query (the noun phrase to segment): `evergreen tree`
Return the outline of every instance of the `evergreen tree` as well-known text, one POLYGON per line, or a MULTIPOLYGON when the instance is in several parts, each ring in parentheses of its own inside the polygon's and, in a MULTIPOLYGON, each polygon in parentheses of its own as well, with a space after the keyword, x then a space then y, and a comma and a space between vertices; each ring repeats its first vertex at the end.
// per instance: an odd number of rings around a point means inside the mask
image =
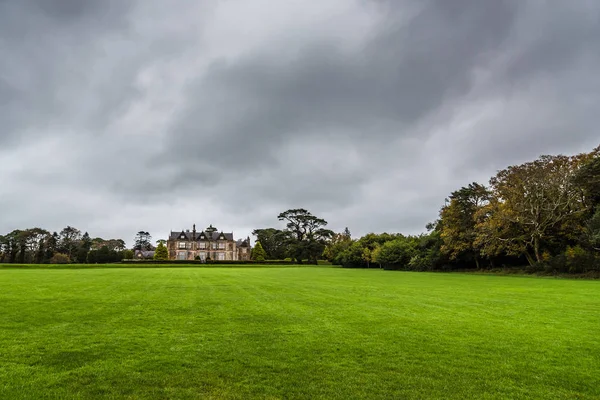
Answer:
POLYGON ((166 246, 165 245, 163 240, 159 240, 161 241, 158 241, 158 245, 155 251, 154 258, 154 260, 168 260, 168 251, 166 246))
POLYGON ((48 237, 46 245, 45 253, 44 262, 49 262, 50 260, 54 255, 57 251, 57 249, 59 241, 59 236, 57 232, 53 232, 53 234, 52 235, 48 237))
POLYGON ((136 234, 135 241, 134 250, 139 250, 143 251, 150 250, 152 246, 151 243, 151 236, 149 232, 141 231, 140 231, 136 234))
POLYGON ((348 227, 347 226, 344 230, 343 235, 349 239, 351 239, 351 233, 348 227))
POLYGON ((258 262, 264 262, 266 258, 266 253, 264 249, 259 241, 257 241, 252 251, 251 255, 251 259, 258 262))
POLYGON ((43 261, 45 256, 45 241, 42 237, 42 239, 40 239, 38 245, 38 249, 35 256, 35 263, 40 265, 43 261))
POLYGON ((87 257, 92 245, 92 241, 88 233, 86 232, 85 232, 80 241, 79 246, 77 250, 77 262, 81 263, 85 263, 87 261, 87 257))

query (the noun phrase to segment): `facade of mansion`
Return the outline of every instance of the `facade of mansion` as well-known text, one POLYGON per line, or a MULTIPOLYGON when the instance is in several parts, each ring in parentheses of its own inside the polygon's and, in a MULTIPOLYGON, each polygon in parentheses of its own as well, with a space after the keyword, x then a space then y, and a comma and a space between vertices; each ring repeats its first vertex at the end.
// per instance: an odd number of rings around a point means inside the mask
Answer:
POLYGON ((251 250, 249 237, 243 240, 234 240, 233 233, 218 232, 216 228, 211 225, 203 231, 197 232, 195 223, 192 230, 187 230, 179 232, 171 232, 167 244, 170 260, 202 260, 200 261, 215 260, 244 261, 250 260, 250 252, 251 250))

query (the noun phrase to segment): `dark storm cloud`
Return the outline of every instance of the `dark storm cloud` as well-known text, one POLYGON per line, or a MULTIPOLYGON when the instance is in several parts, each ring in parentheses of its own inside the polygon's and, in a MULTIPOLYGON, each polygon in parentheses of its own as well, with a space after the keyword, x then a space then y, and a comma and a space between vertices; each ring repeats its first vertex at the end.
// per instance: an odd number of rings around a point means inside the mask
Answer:
POLYGON ((600 3, 594 1, 546 2, 460 0, 400 1, 324 0, 320 2, 228 2, 183 0, 176 5, 156 0, 126 1, 25 0, 0 2, 0 176, 0 232, 39 224, 55 230, 69 223, 102 235, 128 238, 141 228, 152 231, 157 239, 170 228, 183 229, 193 222, 219 225, 245 236, 253 228, 277 224, 276 215, 287 208, 303 207, 327 218, 336 230, 348 225, 355 235, 373 231, 417 233, 434 218, 447 193, 474 180, 486 181, 497 169, 547 153, 587 151, 598 144, 597 116, 600 88, 599 75, 600 3), (50 213, 40 212, 35 200, 41 192, 50 213))
POLYGON ((411 135, 410 125, 438 107, 450 96, 459 96, 469 90, 471 68, 477 64, 482 52, 496 49, 510 32, 516 11, 515 6, 499 2, 462 1, 449 6, 446 2, 432 2, 406 25, 399 25, 381 16, 382 30, 364 45, 350 52, 341 50, 333 38, 318 37, 299 48, 286 47, 286 42, 231 61, 217 62, 188 91, 188 105, 173 127, 172 152, 196 161, 201 152, 204 160, 241 167, 274 162, 272 153, 284 142, 300 136, 308 140, 341 132, 342 140, 357 139, 383 143, 391 137, 411 135))
POLYGON ((98 80, 105 79, 103 75, 112 72, 112 79, 119 83, 121 71, 110 71, 102 70, 108 63, 101 61, 102 55, 101 40, 127 31, 127 2, 121 1, 24 0, 20 1, 7 1, 0 3, 0 46, 2 53, 0 60, 0 115, 3 125, 0 142, 7 146, 10 139, 23 138, 24 134, 43 135, 47 127, 56 124, 69 129, 98 128, 98 124, 107 117, 106 113, 128 98, 127 93, 113 85, 101 92, 84 91, 98 80))

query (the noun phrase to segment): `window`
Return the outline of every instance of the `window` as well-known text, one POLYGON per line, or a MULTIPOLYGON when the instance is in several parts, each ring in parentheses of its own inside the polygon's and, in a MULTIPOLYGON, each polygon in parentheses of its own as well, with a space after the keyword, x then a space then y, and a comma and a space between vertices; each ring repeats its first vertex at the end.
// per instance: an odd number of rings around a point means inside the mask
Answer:
POLYGON ((199 255, 201 260, 204 261, 206 260, 206 253, 204 252, 200 252, 199 255))
POLYGON ((218 242, 218 248, 221 249, 225 249, 225 243, 220 242, 219 244, 218 242))
POLYGON ((246 252, 246 248, 242 248, 242 253, 245 254, 246 252))
POLYGON ((200 242, 199 244, 199 248, 202 249, 206 249, 206 242, 200 242))
POLYGON ((182 251, 181 251, 177 253, 177 256, 178 260, 186 260, 186 252, 182 251))
POLYGON ((212 249, 217 249, 217 243, 214 243, 213 241, 211 248, 212 246, 212 249))
POLYGON ((220 252, 216 255, 218 256, 218 260, 225 260, 225 253, 221 252, 220 252))
POLYGON ((186 249, 186 243, 184 242, 179 242, 178 244, 178 248, 181 249, 186 249))

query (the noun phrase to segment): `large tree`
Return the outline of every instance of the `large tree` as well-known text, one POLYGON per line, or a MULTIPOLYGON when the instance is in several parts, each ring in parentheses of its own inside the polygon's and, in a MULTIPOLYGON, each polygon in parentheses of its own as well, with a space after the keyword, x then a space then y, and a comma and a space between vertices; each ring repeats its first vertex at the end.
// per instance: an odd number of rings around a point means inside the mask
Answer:
POLYGON ((302 259, 307 259, 311 262, 316 264, 319 257, 322 254, 326 244, 331 239, 333 232, 325 227, 328 223, 323 219, 315 216, 305 209, 291 209, 278 214, 278 220, 286 222, 286 230, 289 234, 287 238, 289 255, 297 261, 295 262, 302 263, 302 259))
POLYGON ((580 190, 574 182, 574 176, 581 162, 581 157, 577 156, 571 157, 561 155, 557 156, 543 156, 532 162, 509 167, 500 171, 489 181, 494 199, 486 211, 488 218, 483 218, 478 227, 482 236, 486 237, 488 242, 494 241, 499 247, 501 242, 509 255, 525 255, 530 264, 541 262, 544 245, 548 242, 551 231, 585 209, 580 190), (491 240, 489 235, 495 235, 491 240))
POLYGON ((6 240, 5 236, 1 235, 0 236, 0 263, 4 263, 5 262, 6 254, 5 246, 6 240))
POLYGON ((60 232, 60 237, 59 248, 61 252, 68 255, 71 260, 75 255, 81 239, 81 231, 71 226, 68 226, 60 232))
POLYGON ((282 260, 286 257, 287 251, 287 247, 289 236, 288 232, 273 228, 265 228, 263 229, 256 229, 251 233, 257 238, 256 241, 260 242, 266 253, 266 259, 282 260))
POLYGON ((491 195, 487 188, 480 184, 474 182, 454 192, 450 195, 449 204, 443 207, 440 213, 441 225, 440 235, 443 242, 441 249, 442 253, 448 256, 452 260, 459 260, 469 262, 474 261, 479 269, 480 250, 476 244, 476 216, 479 210, 489 203, 491 195))
POLYGON ((139 231, 136 235, 135 239, 134 250, 143 250, 141 251, 151 250, 152 246, 151 241, 152 238, 149 232, 141 231, 139 231))
POLYGON ((58 249, 60 238, 57 232, 53 232, 51 236, 50 234, 47 239, 45 247, 45 251, 44 262, 49 262, 52 257, 58 252, 58 249))
POLYGON ((86 231, 81 238, 78 245, 76 256, 76 261, 79 263, 83 263, 87 262, 87 257, 92 245, 92 240, 86 231))
POLYGON ((590 153, 582 155, 582 163, 581 167, 574 176, 574 183, 581 188, 583 196, 584 203, 588 209, 589 215, 593 214, 600 204, 600 146, 590 153))
POLYGON ((333 234, 331 240, 327 244, 323 252, 323 257, 327 260, 333 262, 339 254, 346 250, 352 244, 352 240, 348 229, 347 227, 343 233, 337 233, 333 234))

